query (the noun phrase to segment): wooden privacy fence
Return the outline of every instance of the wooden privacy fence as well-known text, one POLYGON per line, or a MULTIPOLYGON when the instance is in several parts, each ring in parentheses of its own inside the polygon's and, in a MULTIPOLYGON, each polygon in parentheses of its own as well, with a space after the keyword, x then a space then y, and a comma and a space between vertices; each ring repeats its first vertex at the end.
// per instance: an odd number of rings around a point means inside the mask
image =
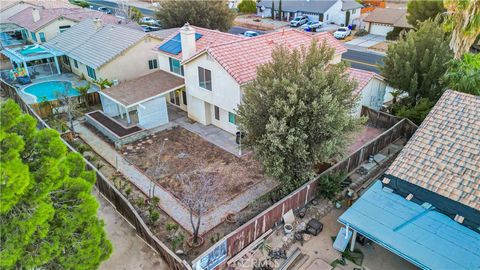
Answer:
MULTIPOLYGON (((101 172, 97 170, 95 166, 91 164, 88 160, 84 159, 87 169, 95 171, 97 178, 95 185, 99 191, 136 230, 138 236, 142 238, 145 242, 158 252, 170 267, 175 270, 190 270, 192 269, 186 261, 181 259, 152 233, 132 205, 112 184, 101 172)), ((37 119, 37 126, 39 129, 50 128, 39 116, 32 107, 25 103, 21 97, 19 96, 14 87, 1 80, 0 79, 1 89, 7 93, 9 97, 16 101, 17 104, 21 107, 24 112, 29 114, 37 119)), ((71 145, 61 138, 71 152, 77 152, 71 145)))
POLYGON ((385 126, 389 123, 395 123, 393 126, 346 158, 339 162, 320 174, 314 179, 308 182, 279 201, 243 225, 220 240, 213 246, 193 261, 194 263, 209 255, 211 252, 215 252, 215 249, 226 242, 227 250, 226 258, 219 267, 219 269, 226 266, 226 260, 236 255, 246 247, 260 237, 282 219, 283 214, 291 210, 296 210, 303 207, 315 197, 317 192, 318 179, 323 176, 338 171, 343 171, 352 172, 372 155, 377 153, 391 143, 398 139, 403 137, 410 138, 415 131, 417 126, 407 119, 396 121, 397 117, 389 116, 396 119, 387 119, 388 114, 378 114, 374 111, 366 108, 364 112, 372 115, 372 123, 381 126, 385 126))

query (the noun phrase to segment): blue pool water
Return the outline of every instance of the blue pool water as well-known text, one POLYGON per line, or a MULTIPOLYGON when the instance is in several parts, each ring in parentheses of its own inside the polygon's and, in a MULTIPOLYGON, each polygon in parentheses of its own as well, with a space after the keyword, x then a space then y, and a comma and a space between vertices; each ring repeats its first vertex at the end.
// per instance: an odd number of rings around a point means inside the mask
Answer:
POLYGON ((37 102, 46 101, 56 100, 59 93, 63 94, 64 93, 70 96, 78 96, 81 94, 72 87, 72 83, 65 81, 51 81, 35 84, 24 89, 23 91, 29 94, 33 95, 37 97, 37 102))

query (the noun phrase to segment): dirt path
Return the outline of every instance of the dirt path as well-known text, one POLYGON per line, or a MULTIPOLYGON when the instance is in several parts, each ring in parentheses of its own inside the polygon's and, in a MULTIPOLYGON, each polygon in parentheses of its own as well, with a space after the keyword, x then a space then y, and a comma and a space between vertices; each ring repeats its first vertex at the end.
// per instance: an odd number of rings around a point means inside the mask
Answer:
POLYGON ((100 269, 103 270, 123 270, 121 269, 130 270, 154 270, 165 270, 169 268, 159 255, 155 252, 140 238, 136 234, 134 229, 129 223, 125 221, 109 202, 100 195, 96 189, 93 193, 94 193, 100 205, 98 212, 100 218, 104 220, 108 239, 110 240, 113 246, 113 251, 109 259, 101 264, 100 269))

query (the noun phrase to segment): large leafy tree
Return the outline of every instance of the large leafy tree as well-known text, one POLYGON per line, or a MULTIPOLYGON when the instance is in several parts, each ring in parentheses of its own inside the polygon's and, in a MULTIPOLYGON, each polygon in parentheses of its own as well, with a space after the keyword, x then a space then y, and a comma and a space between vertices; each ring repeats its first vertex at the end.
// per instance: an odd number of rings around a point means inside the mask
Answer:
POLYGON ((405 36, 401 36, 398 42, 389 46, 386 57, 384 59, 384 65, 381 69, 388 83, 394 88, 398 89, 402 92, 408 93, 408 101, 412 107, 416 105, 421 98, 426 98, 432 101, 436 101, 441 94, 443 89, 441 79, 448 67, 448 63, 452 58, 452 53, 448 45, 449 37, 443 30, 438 21, 428 20, 420 24, 418 31, 409 31, 405 36))
POLYGON ((106 260, 111 252, 111 246, 103 229, 103 222, 97 218, 98 204, 91 193, 96 176, 90 171, 85 171, 85 164, 79 154, 68 153, 57 132, 50 129, 36 130, 36 122, 31 116, 22 114, 19 107, 10 100, 0 106, 0 164, 1 168, 0 195, 0 269, 96 269, 102 260, 106 260))
POLYGON ((217 0, 207 1, 166 0, 161 2, 160 7, 156 14, 162 25, 162 26, 166 28, 183 26, 187 22, 192 25, 222 31, 228 31, 232 25, 235 15, 233 11, 229 9, 226 1, 217 0))
POLYGON ((256 1, 252 0, 242 0, 238 5, 237 7, 240 12, 245 13, 255 13, 257 9, 256 5, 256 1))
POLYGON ((357 130, 360 119, 353 118, 351 114, 356 103, 352 93, 356 83, 349 80, 345 70, 345 64, 329 65, 333 55, 333 50, 324 44, 319 45, 315 42, 308 48, 291 50, 285 47, 277 47, 272 54, 272 61, 261 66, 257 70, 257 78, 245 87, 243 102, 238 109, 238 120, 241 130, 247 135, 242 143, 252 148, 268 174, 282 181, 282 189, 287 192, 294 189, 314 175, 314 165, 320 162, 327 162, 340 156, 349 142, 351 132, 357 130))
POLYGON ((439 14, 443 13, 445 10, 442 0, 409 0, 407 7, 407 19, 408 23, 415 27, 418 27, 418 23, 431 19, 435 18, 439 14))
POLYGON ((479 38, 480 32, 480 1, 476 0, 445 0, 444 3, 448 15, 445 24, 446 30, 451 32, 450 48, 454 51, 455 57, 457 59, 461 58, 462 55, 467 52, 474 43, 479 38))
POLYGON ((480 54, 465 53, 461 59, 456 59, 452 61, 449 68, 443 78, 448 88, 458 91, 472 94, 476 95, 480 95, 480 54))

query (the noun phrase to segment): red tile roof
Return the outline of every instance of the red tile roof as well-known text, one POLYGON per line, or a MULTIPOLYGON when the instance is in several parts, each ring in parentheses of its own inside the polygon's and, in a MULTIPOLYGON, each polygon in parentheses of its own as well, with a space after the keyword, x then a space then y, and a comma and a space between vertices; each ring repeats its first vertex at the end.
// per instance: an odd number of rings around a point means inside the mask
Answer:
POLYGON ((384 78, 378 74, 368 71, 352 68, 348 68, 347 71, 349 75, 350 79, 354 80, 358 83, 357 87, 354 91, 354 96, 356 96, 360 94, 360 93, 371 80, 371 79, 376 78, 380 80, 384 80, 384 78))
POLYGON ((391 175, 431 191, 475 209, 480 209, 480 97, 458 92, 447 90, 438 101, 407 144, 386 172, 387 175, 391 175))
POLYGON ((34 8, 30 7, 25 9, 10 17, 9 21, 27 29, 31 31, 36 31, 40 29, 44 26, 52 21, 61 17, 67 18, 74 21, 79 22, 85 19, 90 18, 101 18, 103 22, 110 23, 116 23, 122 19, 120 19, 112 15, 105 14, 101 12, 93 10, 80 8, 56 8, 52 9, 38 8, 40 19, 36 23, 33 19, 32 12, 34 8))
MULTIPOLYGON (((256 78, 256 68, 260 65, 268 62, 272 59, 271 55, 274 48, 279 45, 284 45, 291 49, 298 48, 302 46, 309 46, 315 37, 321 42, 325 41, 327 45, 335 49, 335 54, 340 54, 346 52, 346 47, 329 33, 325 32, 313 35, 291 29, 267 34, 251 38, 247 38, 224 44, 206 47, 205 51, 212 55, 216 60, 239 84, 243 84, 256 78)), ((187 62, 194 58, 202 52, 200 52, 184 62, 187 62)))
MULTIPOLYGON (((202 35, 202 37, 196 41, 196 53, 202 52, 204 50, 208 47, 213 46, 220 44, 230 43, 230 42, 243 40, 247 38, 241 36, 228 33, 221 32, 217 30, 213 30, 194 26, 190 26, 195 29, 195 32, 202 35)), ((154 49, 158 51, 158 48, 168 41, 180 32, 178 28, 174 33, 172 33, 167 39, 154 49)), ((168 52, 160 51, 172 57, 181 60, 182 58, 182 52, 177 55, 166 53, 168 52)), ((152 34, 155 35, 154 31, 152 34)))

